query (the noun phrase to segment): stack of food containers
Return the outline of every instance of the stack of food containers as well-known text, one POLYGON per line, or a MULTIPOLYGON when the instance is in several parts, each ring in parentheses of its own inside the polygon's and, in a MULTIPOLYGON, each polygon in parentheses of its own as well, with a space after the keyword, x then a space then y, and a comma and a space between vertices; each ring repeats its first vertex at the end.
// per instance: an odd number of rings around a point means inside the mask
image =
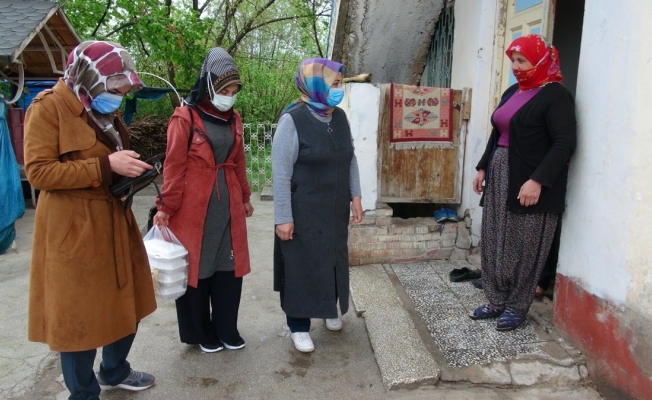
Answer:
POLYGON ((185 293, 187 285, 187 251, 182 245, 169 242, 159 238, 155 238, 144 242, 147 252, 150 265, 152 269, 153 277, 155 281, 156 293, 161 299, 177 299, 185 293))

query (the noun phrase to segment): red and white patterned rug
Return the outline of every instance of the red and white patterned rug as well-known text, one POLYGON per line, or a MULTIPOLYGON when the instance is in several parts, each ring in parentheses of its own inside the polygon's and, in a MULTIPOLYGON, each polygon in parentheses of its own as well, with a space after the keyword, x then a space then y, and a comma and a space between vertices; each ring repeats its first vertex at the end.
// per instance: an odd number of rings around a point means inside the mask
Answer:
POLYGON ((391 128, 390 143, 397 148, 415 148, 419 142, 452 142, 452 89, 446 88, 425 87, 391 84, 391 115, 390 120, 391 128), (396 146, 404 143, 411 145, 405 146, 396 146))

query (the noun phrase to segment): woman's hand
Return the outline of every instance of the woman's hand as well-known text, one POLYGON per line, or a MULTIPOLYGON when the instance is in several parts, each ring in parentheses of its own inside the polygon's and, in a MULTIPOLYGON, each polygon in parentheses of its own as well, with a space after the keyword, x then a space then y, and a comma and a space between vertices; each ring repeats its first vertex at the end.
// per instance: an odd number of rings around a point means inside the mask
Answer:
POLYGON ((276 225, 275 231, 277 236, 283 241, 292 240, 293 232, 294 228, 294 224, 295 223, 291 222, 290 223, 280 224, 276 225))
POLYGON ((246 217, 249 217, 253 215, 254 209, 250 202, 246 202, 248 203, 244 203, 244 206, 246 217))
POLYGON ((521 205, 526 207, 531 206, 537 204, 540 196, 541 190, 541 184, 529 178, 522 186, 519 192, 517 199, 519 199, 521 205))
POLYGON ((351 207, 352 215, 352 219, 353 223, 360 223, 364 214, 361 204, 361 197, 359 196, 355 196, 352 200, 351 207))
POLYGON ((476 194, 481 195, 485 188, 484 186, 484 182, 486 177, 486 171, 483 169, 479 169, 473 181, 473 189, 476 194))
POLYGON ((162 211, 158 211, 153 218, 153 224, 156 226, 160 228, 168 227, 169 223, 169 220, 170 216, 166 213, 162 211))
POLYGON ((108 156, 111 168, 112 171, 120 175, 128 177, 139 177, 145 170, 154 168, 152 166, 140 160, 139 159, 140 155, 133 151, 129 150, 122 150, 117 152, 113 153, 108 156))

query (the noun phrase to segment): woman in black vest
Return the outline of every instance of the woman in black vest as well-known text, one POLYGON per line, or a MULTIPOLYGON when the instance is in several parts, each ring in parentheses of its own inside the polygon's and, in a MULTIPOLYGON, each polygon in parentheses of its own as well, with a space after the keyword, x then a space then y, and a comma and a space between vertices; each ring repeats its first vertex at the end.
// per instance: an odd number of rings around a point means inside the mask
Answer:
POLYGON ((335 106, 343 99, 342 76, 343 65, 326 59, 307 59, 300 64, 296 81, 301 97, 288 106, 281 117, 274 137, 272 154, 275 209, 274 290, 280 292, 281 306, 285 313, 293 342, 298 351, 311 352, 315 349, 310 336, 310 318, 324 318, 328 330, 339 331, 342 326, 337 309, 338 299, 342 315, 348 311, 349 295, 348 240, 349 206, 355 223, 361 222, 362 212, 359 176, 349 125, 345 113, 335 106))
POLYGON ((492 117, 493 130, 484 154, 477 167, 478 172, 473 182, 474 191, 479 194, 484 193, 480 204, 484 206, 482 222, 482 262, 483 288, 489 303, 479 307, 470 316, 474 319, 498 318, 496 329, 501 331, 515 329, 523 322, 534 297, 538 279, 548 256, 559 219, 564 209, 569 159, 576 147, 576 122, 573 99, 568 90, 561 84, 562 78, 557 50, 548 44, 538 35, 527 35, 517 39, 508 47, 506 54, 511 59, 513 72, 518 82, 507 90, 492 117))

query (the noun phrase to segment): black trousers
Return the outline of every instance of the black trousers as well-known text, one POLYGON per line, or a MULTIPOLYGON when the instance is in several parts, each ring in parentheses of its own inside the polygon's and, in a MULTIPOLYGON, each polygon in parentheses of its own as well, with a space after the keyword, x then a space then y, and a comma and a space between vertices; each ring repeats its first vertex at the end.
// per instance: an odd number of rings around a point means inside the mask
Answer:
POLYGON ((558 255, 560 247, 561 221, 561 215, 555 232, 555 233, 549 254, 538 282, 538 286, 545 290, 548 290, 550 283, 554 281, 556 276, 556 272, 558 261, 558 255))
POLYGON ((234 271, 223 272, 219 271, 209 278, 198 280, 197 288, 188 287, 185 294, 176 300, 176 307, 180 338, 181 342, 188 344, 218 344, 222 342, 229 344, 235 344, 241 339, 237 327, 238 314, 241 295, 243 278, 236 278, 234 271))

